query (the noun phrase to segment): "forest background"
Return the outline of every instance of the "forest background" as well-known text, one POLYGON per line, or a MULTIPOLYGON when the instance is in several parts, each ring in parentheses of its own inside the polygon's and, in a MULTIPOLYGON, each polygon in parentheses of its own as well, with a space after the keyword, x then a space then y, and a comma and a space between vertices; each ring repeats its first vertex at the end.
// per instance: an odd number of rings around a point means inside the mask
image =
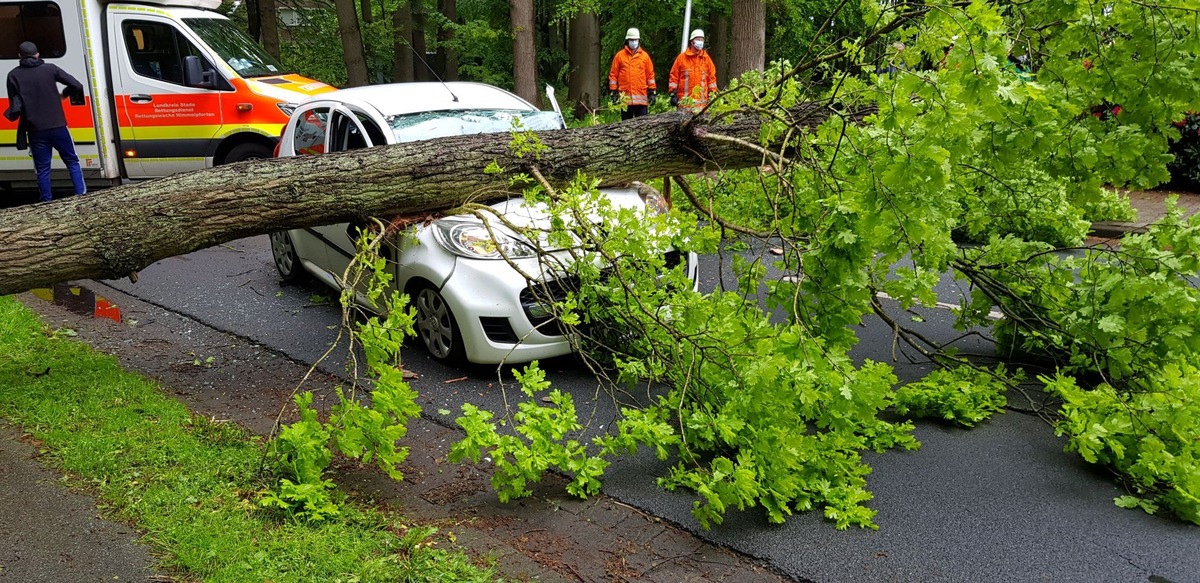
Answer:
MULTIPOLYGON (((632 26, 641 30, 642 44, 653 59, 660 87, 664 87, 671 64, 681 49, 686 0, 635 0, 619 3, 579 0, 253 0, 225 4, 222 8, 289 68, 340 87, 391 82, 446 80, 472 80, 505 87, 538 104, 543 83, 566 89, 564 110, 598 109, 611 58, 623 45, 625 31, 632 26)), ((866 30, 858 6, 827 0, 694 0, 688 29, 702 28, 722 86, 745 71, 762 70, 767 62, 805 54, 813 42, 825 42, 866 30), (832 27, 815 34, 827 16, 837 13, 832 27)))

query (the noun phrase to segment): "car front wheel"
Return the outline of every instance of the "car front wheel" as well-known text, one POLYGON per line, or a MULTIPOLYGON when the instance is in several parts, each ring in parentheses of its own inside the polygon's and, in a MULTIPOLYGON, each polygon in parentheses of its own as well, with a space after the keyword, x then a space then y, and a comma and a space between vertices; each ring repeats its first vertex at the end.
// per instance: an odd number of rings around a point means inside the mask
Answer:
POLYGON ((307 281, 308 275, 302 266, 290 236, 286 231, 271 233, 270 238, 272 253, 275 265, 282 279, 287 283, 298 284, 307 281))
POLYGON ((436 360, 447 363, 457 364, 465 361, 465 351, 459 328, 448 304, 438 291, 430 284, 419 284, 414 291, 410 292, 417 314, 417 330, 423 345, 436 360))

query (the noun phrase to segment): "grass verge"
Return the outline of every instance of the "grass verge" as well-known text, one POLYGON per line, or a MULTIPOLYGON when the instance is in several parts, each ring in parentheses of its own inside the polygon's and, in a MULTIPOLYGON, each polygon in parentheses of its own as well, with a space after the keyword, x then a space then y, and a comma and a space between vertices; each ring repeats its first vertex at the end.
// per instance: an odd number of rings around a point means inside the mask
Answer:
POLYGON ((430 542, 431 529, 407 524, 400 518, 374 509, 345 504, 340 517, 317 524, 297 522, 258 507, 255 496, 269 484, 269 477, 261 475, 262 444, 239 427, 193 415, 185 406, 161 393, 155 383, 121 369, 116 360, 70 338, 69 332, 45 329, 36 316, 10 297, 0 297, 0 415, 13 421, 42 443, 43 459, 69 474, 101 499, 100 506, 113 517, 138 526, 163 568, 184 577, 213 581, 491 581, 497 578, 492 570, 475 566, 463 553, 434 548, 430 542))

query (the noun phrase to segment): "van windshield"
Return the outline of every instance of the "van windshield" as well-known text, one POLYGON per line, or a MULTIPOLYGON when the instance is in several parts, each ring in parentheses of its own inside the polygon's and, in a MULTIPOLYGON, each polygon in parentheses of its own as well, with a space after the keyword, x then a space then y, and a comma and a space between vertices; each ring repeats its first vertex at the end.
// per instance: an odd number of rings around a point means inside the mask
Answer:
POLYGON ((279 62, 228 20, 217 18, 187 18, 183 21, 226 63, 243 78, 283 75, 287 73, 279 62))
POLYGON ((395 116, 391 116, 387 120, 398 143, 452 136, 475 134, 505 132, 518 128, 529 130, 550 130, 563 128, 561 118, 556 112, 508 110, 476 110, 437 111, 395 116))

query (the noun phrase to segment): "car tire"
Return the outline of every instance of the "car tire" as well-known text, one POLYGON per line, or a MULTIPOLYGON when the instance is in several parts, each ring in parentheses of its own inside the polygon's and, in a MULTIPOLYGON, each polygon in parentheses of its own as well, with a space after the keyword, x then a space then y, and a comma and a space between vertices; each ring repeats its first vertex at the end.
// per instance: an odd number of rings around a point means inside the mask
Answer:
POLYGON ((223 163, 227 164, 251 160, 267 159, 272 158, 273 152, 272 148, 258 143, 244 143, 233 147, 225 157, 223 163))
POLYGON ((307 282, 310 277, 303 267, 288 232, 280 231, 270 234, 271 248, 274 262, 281 279, 290 284, 299 284, 307 282))
POLYGON ((417 313, 416 330, 421 343, 434 359, 443 363, 459 365, 466 362, 464 345, 460 330, 448 303, 434 286, 425 282, 419 282, 410 287, 409 294, 417 313))

